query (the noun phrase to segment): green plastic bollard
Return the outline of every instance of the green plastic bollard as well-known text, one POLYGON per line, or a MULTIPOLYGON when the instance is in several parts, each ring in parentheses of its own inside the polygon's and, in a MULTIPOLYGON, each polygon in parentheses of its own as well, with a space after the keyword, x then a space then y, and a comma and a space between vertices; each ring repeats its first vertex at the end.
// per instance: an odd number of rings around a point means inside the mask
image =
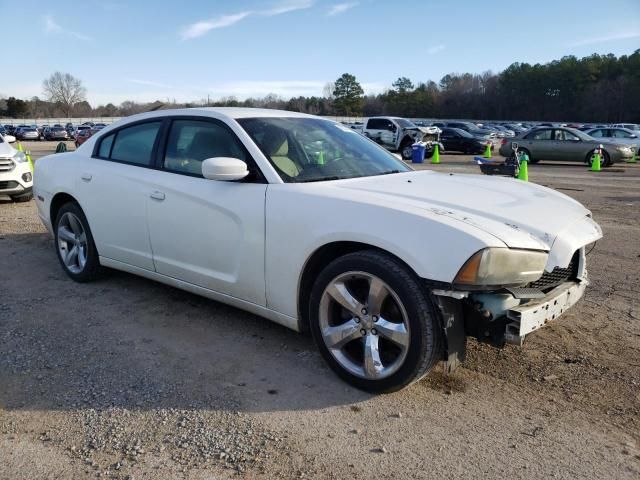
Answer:
POLYGON ((529 182, 528 181, 528 166, 529 158, 527 154, 523 153, 519 155, 519 172, 517 178, 520 180, 529 182))

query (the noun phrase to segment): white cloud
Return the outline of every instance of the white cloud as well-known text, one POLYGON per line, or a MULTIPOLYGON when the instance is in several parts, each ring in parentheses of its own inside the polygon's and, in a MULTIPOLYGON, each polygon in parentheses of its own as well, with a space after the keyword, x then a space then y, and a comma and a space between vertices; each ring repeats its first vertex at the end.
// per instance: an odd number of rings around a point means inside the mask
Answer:
POLYGON ((328 16, 332 16, 337 15, 343 13, 348 10, 355 7, 360 3, 358 2, 349 2, 345 3, 342 3, 331 6, 327 14, 328 16))
POLYGON ((47 15, 43 17, 44 23, 44 29, 45 33, 52 34, 63 34, 71 36, 79 40, 86 41, 92 40, 91 38, 83 34, 70 30, 64 28, 54 20, 54 19, 51 15, 47 15))
POLYGON ((625 33, 621 33, 605 36, 592 38, 588 38, 574 42, 567 46, 576 47, 592 45, 610 42, 613 41, 640 38, 640 32, 627 32, 625 33))
POLYGON ((275 16, 298 10, 309 8, 313 5, 314 0, 290 0, 277 4, 268 10, 260 11, 246 11, 234 14, 224 15, 207 20, 198 21, 186 27, 182 30, 180 35, 183 40, 193 39, 201 36, 214 29, 223 28, 233 25, 250 16, 256 15, 271 16, 275 16))
POLYGON ((437 44, 439 45, 432 46, 427 49, 427 53, 432 55, 435 54, 436 54, 444 50, 445 49, 445 45, 441 44, 437 44))
POLYGON ((279 15, 290 12, 310 8, 314 4, 314 0, 291 0, 282 2, 276 5, 270 9, 263 11, 257 13, 268 16, 272 16, 279 15))
POLYGON ((195 38, 205 34, 211 30, 230 26, 238 22, 252 14, 252 12, 240 12, 240 13, 228 15, 223 15, 213 19, 197 22, 183 29, 181 36, 183 40, 195 38))

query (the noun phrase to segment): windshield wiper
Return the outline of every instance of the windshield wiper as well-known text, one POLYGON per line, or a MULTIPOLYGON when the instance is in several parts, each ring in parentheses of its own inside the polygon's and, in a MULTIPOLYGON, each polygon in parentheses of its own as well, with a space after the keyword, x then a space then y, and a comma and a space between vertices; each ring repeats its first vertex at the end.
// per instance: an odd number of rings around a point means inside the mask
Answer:
POLYGON ((381 172, 376 175, 384 175, 400 173, 400 171, 396 169, 392 170, 390 170, 381 172))
POLYGON ((338 180, 341 178, 337 176, 326 176, 324 177, 319 177, 307 179, 297 180, 296 183, 306 183, 324 181, 338 180))

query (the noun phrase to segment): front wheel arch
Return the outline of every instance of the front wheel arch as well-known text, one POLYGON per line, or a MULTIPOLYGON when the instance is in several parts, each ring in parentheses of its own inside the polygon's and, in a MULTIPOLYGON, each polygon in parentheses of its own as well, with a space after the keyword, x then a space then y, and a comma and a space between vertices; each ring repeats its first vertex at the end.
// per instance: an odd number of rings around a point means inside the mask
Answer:
POLYGON ((391 252, 379 247, 366 243, 351 241, 339 241, 326 244, 316 249, 308 258, 303 267, 298 284, 297 304, 298 320, 299 326, 301 331, 309 331, 309 301, 313 284, 323 268, 334 260, 350 253, 369 250, 376 251, 389 255, 417 274, 404 260, 391 252))
POLYGON ((71 202, 75 203, 82 209, 80 203, 71 195, 65 192, 60 192, 55 194, 51 201, 49 212, 49 217, 52 227, 54 223, 60 209, 64 204, 71 202))

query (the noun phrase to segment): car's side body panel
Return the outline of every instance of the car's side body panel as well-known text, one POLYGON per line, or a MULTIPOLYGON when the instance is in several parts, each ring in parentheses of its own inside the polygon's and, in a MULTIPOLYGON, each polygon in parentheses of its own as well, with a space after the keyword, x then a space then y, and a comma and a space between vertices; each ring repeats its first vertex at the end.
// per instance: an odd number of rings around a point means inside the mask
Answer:
MULTIPOLYGON (((397 205, 385 203, 383 199, 369 198, 365 201, 359 201, 349 191, 336 187, 329 192, 319 184, 269 186, 267 194, 265 275, 268 307, 289 316, 297 316, 297 294, 303 270, 308 259, 320 248, 330 243, 347 241, 360 243, 384 250, 401 259, 423 278, 448 282, 453 279, 461 265, 474 253, 487 246, 505 247, 504 243, 494 236, 449 217, 406 205, 400 210, 397 205), (421 217, 420 222, 416 222, 416 215, 421 217)), ((332 181, 335 185, 351 181, 332 181)))

